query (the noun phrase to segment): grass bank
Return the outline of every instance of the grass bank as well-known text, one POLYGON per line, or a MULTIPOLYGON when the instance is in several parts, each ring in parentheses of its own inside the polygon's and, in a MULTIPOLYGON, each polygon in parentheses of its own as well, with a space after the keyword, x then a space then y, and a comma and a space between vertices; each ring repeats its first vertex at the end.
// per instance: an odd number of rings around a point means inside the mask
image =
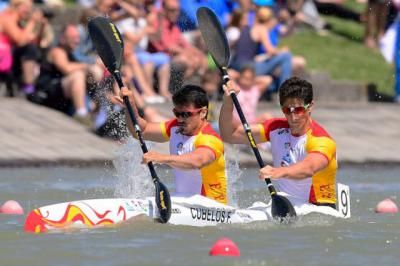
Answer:
POLYGON ((288 45, 294 54, 303 55, 307 60, 309 70, 323 70, 329 73, 333 79, 358 81, 365 84, 370 83, 375 83, 378 87, 378 91, 386 94, 393 95, 394 91, 394 85, 393 67, 386 63, 378 50, 374 51, 366 48, 362 43, 364 32, 364 25, 357 23, 331 17, 324 17, 329 24, 333 27, 327 36, 320 36, 311 30, 307 29, 302 30, 282 40, 282 45, 288 45))

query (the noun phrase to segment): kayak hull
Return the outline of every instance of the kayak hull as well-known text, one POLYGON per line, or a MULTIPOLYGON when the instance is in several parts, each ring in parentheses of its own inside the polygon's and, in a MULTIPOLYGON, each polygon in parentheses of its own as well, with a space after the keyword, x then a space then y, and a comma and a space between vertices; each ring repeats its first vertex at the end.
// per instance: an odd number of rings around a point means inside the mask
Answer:
MULTIPOLYGON (((158 219, 158 211, 153 198, 150 197, 145 199, 130 199, 126 198, 106 199, 93 199, 61 203, 45 206, 32 210, 27 216, 24 227, 26 232, 40 233, 49 231, 60 230, 64 230, 72 228, 87 228, 119 224, 136 217, 143 215, 153 219, 158 219)), ((247 209, 237 209, 233 207, 225 205, 199 195, 186 198, 184 197, 172 197, 171 213, 171 217, 168 223, 176 225, 199 226, 215 226, 219 224, 248 223, 259 221, 267 221, 272 220, 270 205, 261 202, 257 202, 247 209)), ((308 204, 304 204, 299 206, 295 206, 297 215, 305 215, 312 212, 317 212, 337 217, 342 217, 339 212, 329 207, 324 207, 308 204)))

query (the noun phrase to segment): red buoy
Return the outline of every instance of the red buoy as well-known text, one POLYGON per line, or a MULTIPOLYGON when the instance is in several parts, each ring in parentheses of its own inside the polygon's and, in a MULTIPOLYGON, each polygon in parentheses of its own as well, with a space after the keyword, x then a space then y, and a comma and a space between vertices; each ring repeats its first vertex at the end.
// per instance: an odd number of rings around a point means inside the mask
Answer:
POLYGON ((388 198, 378 203, 375 209, 375 212, 378 213, 396 213, 398 212, 398 208, 397 205, 390 199, 388 198))
POLYGON ((211 248, 209 254, 211 256, 240 256, 240 251, 236 245, 231 239, 227 238, 222 238, 218 240, 217 240, 211 248))
POLYGON ((6 201, 1 207, 0 212, 6 214, 22 215, 24 212, 24 211, 20 204, 17 202, 13 200, 8 200, 10 201, 6 201))

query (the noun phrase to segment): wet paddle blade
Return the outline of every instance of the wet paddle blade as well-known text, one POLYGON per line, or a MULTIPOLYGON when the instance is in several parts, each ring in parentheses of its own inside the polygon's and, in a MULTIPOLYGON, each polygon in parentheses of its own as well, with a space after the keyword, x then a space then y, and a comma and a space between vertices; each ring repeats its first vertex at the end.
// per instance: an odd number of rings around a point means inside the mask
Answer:
POLYGON ((204 40, 209 53, 211 54, 216 64, 220 67, 227 67, 229 64, 230 55, 230 51, 228 41, 225 33, 219 21, 214 12, 210 9, 206 7, 201 7, 197 10, 196 14, 201 34, 204 40))
POLYGON ((273 218, 278 220, 281 222, 289 221, 297 216, 296 212, 293 206, 289 200, 287 198, 280 195, 274 194, 272 197, 272 204, 271 211, 273 218))
POLYGON ((88 28, 89 34, 93 42, 97 52, 110 73, 115 73, 113 72, 119 71, 122 64, 123 52, 123 41, 122 37, 120 33, 116 27, 108 18, 104 17, 95 17, 88 22, 88 28))
POLYGON ((167 223, 170 218, 171 214, 171 200, 170 195, 168 190, 163 183, 159 182, 156 185, 156 192, 155 199, 159 212, 160 215, 159 220, 161 223, 167 223))

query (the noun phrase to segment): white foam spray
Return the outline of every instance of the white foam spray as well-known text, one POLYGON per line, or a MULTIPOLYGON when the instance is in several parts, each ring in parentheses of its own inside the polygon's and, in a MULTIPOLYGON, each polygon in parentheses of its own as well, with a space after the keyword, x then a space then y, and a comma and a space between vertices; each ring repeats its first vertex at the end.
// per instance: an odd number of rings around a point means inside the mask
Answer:
MULTIPOLYGON (((114 195, 120 197, 143 198, 154 195, 154 186, 151 179, 149 170, 146 164, 141 164, 143 154, 139 142, 132 137, 129 137, 125 144, 121 145, 117 151, 113 163, 116 170, 116 178, 117 180, 114 195)), ((151 143, 146 142, 147 147, 150 149, 151 143)))
MULTIPOLYGON (((225 155, 228 181, 228 204, 234 207, 238 207, 239 205, 239 194, 243 189, 243 182, 241 178, 242 174, 243 176, 243 171, 240 169, 239 164, 239 160, 238 156, 234 156, 234 160, 229 160, 225 155)), ((231 151, 235 154, 238 154, 239 152, 236 146, 237 145, 233 145, 233 150, 231 151)))

